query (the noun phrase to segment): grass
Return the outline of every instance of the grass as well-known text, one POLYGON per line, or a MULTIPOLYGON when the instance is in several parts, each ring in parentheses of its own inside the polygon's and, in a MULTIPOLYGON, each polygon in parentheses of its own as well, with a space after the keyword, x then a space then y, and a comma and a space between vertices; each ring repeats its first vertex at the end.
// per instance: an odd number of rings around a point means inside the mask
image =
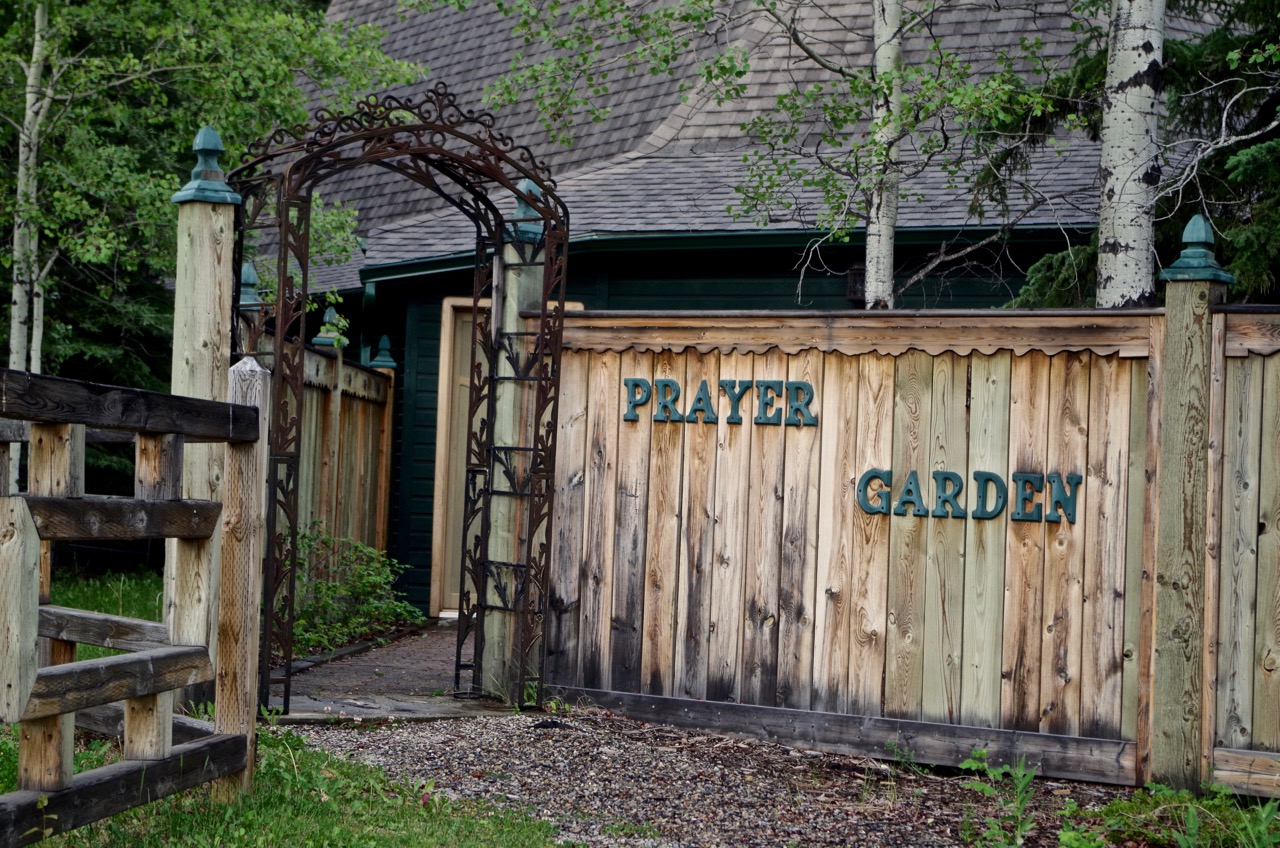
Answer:
MULTIPOLYGON (((62 576, 55 573, 50 600, 56 605, 153 621, 161 621, 163 608, 163 577, 159 574, 135 572, 119 574, 108 574, 96 577, 62 576)), ((118 654, 122 652, 89 645, 78 645, 77 660, 93 659, 118 654)))
MULTIPOLYGON (((170 797, 57 837, 47 844, 64 848, 189 848, 280 846, 299 848, 421 848, 444 846, 463 848, 540 848, 554 844, 555 826, 518 813, 442 798, 429 786, 392 781, 380 770, 341 759, 306 746, 300 737, 288 732, 264 731, 259 734, 259 758, 253 791, 229 806, 215 802, 205 787, 170 797)), ((16 740, 8 733, 0 735, 0 792, 12 789, 16 766, 16 740)), ((98 760, 102 753, 96 746, 77 755, 98 760)))

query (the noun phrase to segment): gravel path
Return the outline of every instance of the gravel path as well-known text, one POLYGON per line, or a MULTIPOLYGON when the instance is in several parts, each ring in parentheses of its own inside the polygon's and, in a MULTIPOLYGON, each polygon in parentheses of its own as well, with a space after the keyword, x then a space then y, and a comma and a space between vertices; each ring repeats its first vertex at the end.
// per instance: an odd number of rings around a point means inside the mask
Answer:
MULTIPOLYGON (((561 840, 596 845, 666 848, 670 846, 962 846, 967 821, 981 823, 995 808, 963 784, 967 777, 918 772, 858 758, 802 752, 776 744, 740 740, 632 721, 606 712, 579 709, 560 717, 531 713, 432 722, 315 726, 294 729, 319 748, 383 767, 396 777, 433 782, 434 790, 452 798, 479 799, 528 812, 558 825, 561 840)), ((1040 824, 1028 845, 1056 846, 1057 815, 1069 797, 1088 808, 1125 792, 1113 787, 1037 780, 1036 809, 1040 824)))

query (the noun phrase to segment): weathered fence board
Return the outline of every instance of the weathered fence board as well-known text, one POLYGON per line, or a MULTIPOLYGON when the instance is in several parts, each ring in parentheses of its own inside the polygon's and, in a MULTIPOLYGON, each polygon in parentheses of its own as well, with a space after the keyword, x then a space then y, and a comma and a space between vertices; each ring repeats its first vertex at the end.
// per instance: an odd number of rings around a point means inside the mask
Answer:
MULTIPOLYGON (((707 416, 691 410, 685 413, 682 494, 679 508, 683 521, 677 566, 676 640, 674 652, 674 693, 680 696, 701 699, 706 697, 708 665, 708 634, 711 601, 716 461, 716 425, 707 416)), ((686 371, 681 384, 691 396, 705 383, 708 388, 719 384, 719 354, 685 356, 686 371)), ((696 396, 684 399, 684 404, 696 403, 696 396)))
MULTIPOLYGON (((615 484, 617 495, 613 560, 613 589, 610 667, 613 687, 631 691, 639 691, 641 678, 640 656, 643 627, 646 536, 645 532, 648 503, 648 475, 651 420, 646 416, 638 422, 631 439, 619 442, 615 484)), ((653 370, 651 354, 627 351, 621 355, 621 372, 651 381, 653 370)))

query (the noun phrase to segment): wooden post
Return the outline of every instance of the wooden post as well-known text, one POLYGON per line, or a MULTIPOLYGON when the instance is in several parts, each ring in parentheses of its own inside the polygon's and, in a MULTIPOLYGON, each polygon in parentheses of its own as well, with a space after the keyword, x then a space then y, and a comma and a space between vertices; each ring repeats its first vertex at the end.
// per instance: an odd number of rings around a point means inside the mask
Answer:
MULTIPOLYGON (((230 363, 230 322, 233 292, 234 207, 241 200, 225 183, 216 158, 224 149, 216 132, 209 126, 198 132, 193 146, 198 158, 191 180, 172 200, 179 205, 171 393, 203 399, 222 400, 227 396, 227 374, 230 363)), ((220 534, 203 541, 171 540, 166 544, 165 616, 174 645, 205 645, 216 662, 217 633, 213 613, 217 605, 220 534)), ((225 447, 220 444, 191 445, 184 451, 183 493, 186 498, 221 501, 225 447)), ((213 691, 208 685, 188 688, 181 696, 181 703, 211 701, 213 691)))
POLYGON ((1206 524, 1208 488, 1212 341, 1210 305, 1221 302, 1231 277, 1217 265, 1212 253, 1213 237, 1209 222, 1197 214, 1182 234, 1185 248, 1180 258, 1160 275, 1167 282, 1164 360, 1162 369, 1158 499, 1158 520, 1151 768, 1153 780, 1181 788, 1196 788, 1209 775, 1202 759, 1202 734, 1213 731, 1204 721, 1202 688, 1206 647, 1216 635, 1206 632, 1206 579, 1216 580, 1216 574, 1206 574, 1207 543, 1206 524))
MULTIPOLYGON (((84 496, 84 425, 33 423, 31 427, 28 490, 31 495, 76 498, 84 496)), ((75 718, 74 712, 23 722, 20 734, 19 770, 22 787, 49 791, 68 787, 72 776, 75 718)), ((44 667, 74 662, 76 657, 76 643, 55 639, 40 639, 40 665, 44 667)), ((51 563, 52 541, 40 541, 39 604, 50 604, 52 576, 51 563)))
POLYGON ((264 520, 267 503, 266 472, 269 459, 270 373, 248 357, 231 369, 230 402, 258 407, 260 439, 255 443, 228 444, 224 493, 220 607, 218 615, 219 647, 216 663, 216 697, 215 732, 247 736, 249 754, 245 771, 218 780, 213 791, 218 799, 228 803, 251 785, 254 759, 254 733, 257 703, 259 623, 264 547, 264 520))
MULTIPOLYGON (((513 665, 519 652, 515 639, 516 613, 494 609, 501 601, 497 588, 490 584, 486 589, 489 608, 485 610, 483 652, 481 660, 484 678, 480 683, 484 691, 519 704, 524 693, 518 691, 519 670, 513 665)), ((502 286, 493 304, 492 330, 497 334, 517 332, 524 328, 519 312, 539 308, 541 301, 542 271, 540 264, 529 264, 514 245, 508 244, 495 260, 495 279, 502 286)), ((492 390, 496 393, 495 419, 492 424, 494 446, 523 446, 529 441, 525 434, 529 391, 524 381, 497 379, 492 390)), ((521 558, 525 515, 513 497, 495 496, 491 502, 489 559, 500 562, 515 562, 521 558)), ((514 377, 514 372, 505 355, 499 350, 495 377, 514 377)), ((522 452, 512 452, 512 468, 525 469, 528 461, 522 452)), ((491 487, 508 488, 508 482, 497 479, 488 482, 491 487)), ((524 351, 526 347, 518 336, 511 346, 518 351, 524 351)), ((531 256, 537 252, 532 245, 525 246, 531 256)))
POLYGON ((390 343, 387 335, 380 339, 376 355, 369 365, 387 378, 387 391, 379 422, 379 440, 375 516, 373 534, 375 550, 387 550, 388 533, 392 463, 391 458, 392 446, 395 379, 396 364, 390 353, 390 343))

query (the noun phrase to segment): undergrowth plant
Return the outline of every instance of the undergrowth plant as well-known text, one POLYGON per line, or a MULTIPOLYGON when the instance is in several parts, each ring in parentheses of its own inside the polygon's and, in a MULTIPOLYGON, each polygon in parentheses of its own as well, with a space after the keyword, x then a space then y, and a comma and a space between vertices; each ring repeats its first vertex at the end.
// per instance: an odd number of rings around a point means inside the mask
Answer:
POLYGON ((1114 800, 1098 811, 1084 811, 1073 805, 1063 812, 1069 823, 1059 834, 1059 844, 1067 848, 1090 848, 1107 844, 1141 844, 1179 848, 1277 848, 1280 844, 1280 803, 1274 799, 1264 802, 1234 796, 1225 787, 1213 786, 1200 795, 1184 790, 1176 790, 1157 784, 1149 785, 1127 797, 1114 800))
POLYGON ((394 588, 395 581, 407 567, 380 551, 349 538, 334 538, 317 524, 308 531, 299 535, 294 637, 296 646, 309 653, 322 652, 383 632, 397 625, 419 623, 424 619, 421 612, 403 600, 394 588))
POLYGON ((960 764, 960 769, 977 773, 977 778, 966 783, 965 787, 974 790, 997 803, 998 815, 985 818, 986 830, 974 837, 974 843, 992 848, 1024 845, 1035 824, 1030 805, 1034 795, 1035 769, 1027 767, 1022 757, 1013 765, 994 766, 989 762, 987 749, 975 749, 970 757, 960 764))

